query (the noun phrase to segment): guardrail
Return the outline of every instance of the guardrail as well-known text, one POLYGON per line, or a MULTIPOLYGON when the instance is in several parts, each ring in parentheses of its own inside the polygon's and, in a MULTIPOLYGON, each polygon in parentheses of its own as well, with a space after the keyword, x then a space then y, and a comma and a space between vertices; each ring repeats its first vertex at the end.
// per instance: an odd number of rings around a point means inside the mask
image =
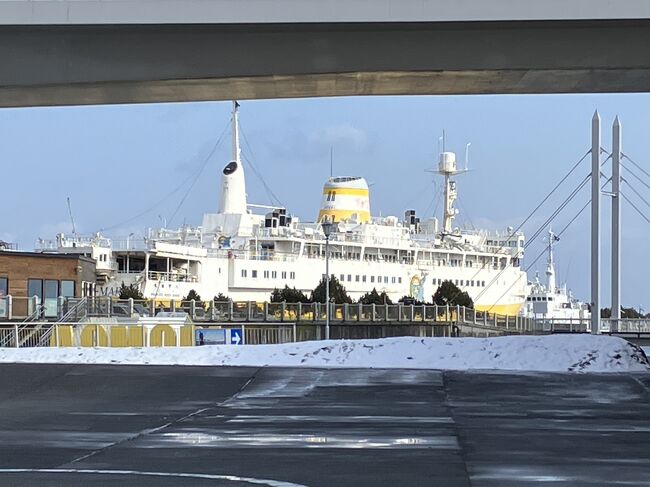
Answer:
MULTIPOLYGON (((160 311, 182 311, 187 313, 194 322, 324 322, 326 318, 326 303, 278 303, 243 301, 227 301, 223 302, 203 301, 146 300, 141 301, 129 299, 123 300, 107 297, 87 298, 88 316, 123 317, 153 316, 160 311)), ((494 314, 456 306, 390 304, 384 305, 366 304, 331 304, 330 305, 330 322, 418 322, 459 321, 487 326, 503 326, 532 331, 534 320, 520 317, 494 314)))
MULTIPOLYGON (((591 332, 591 322, 589 318, 583 319, 537 319, 535 325, 538 332, 545 333, 587 333, 591 332)), ((650 334, 650 319, 642 318, 625 318, 619 319, 605 318, 601 318, 601 323, 600 332, 613 334, 618 333, 646 333, 650 334)))
MULTIPOLYGON (((84 318, 101 317, 136 318, 146 316, 154 316, 160 311, 182 311, 187 313, 194 322, 271 322, 321 323, 326 321, 326 303, 278 303, 243 301, 228 301, 222 302, 200 301, 150 300, 118 299, 111 297, 84 298, 58 298, 58 316, 48 318, 52 321, 61 320, 77 321, 84 318)), ((365 322, 388 323, 406 322, 410 323, 443 322, 460 322, 488 327, 501 327, 530 332, 535 330, 534 320, 516 316, 500 315, 457 306, 390 304, 332 304, 330 306, 330 322, 354 323, 365 322)), ((10 296, 5 298, 5 313, 0 315, 0 319, 12 320, 27 317, 39 305, 38 298, 14 298, 10 296)))
MULTIPOLYGON (((20 348, 30 347, 69 346, 147 347, 152 346, 187 346, 198 345, 198 331, 215 329, 240 329, 244 343, 249 345, 285 343, 325 339, 325 323, 304 322, 282 323, 259 322, 215 323, 171 323, 162 318, 158 320, 113 322, 102 320, 79 323, 49 322, 34 322, 21 325, 17 323, 0 323, 0 346, 20 348)), ((495 336, 522 333, 513 328, 486 326, 480 324, 436 321, 419 323, 408 322, 382 323, 371 322, 349 323, 338 322, 330 324, 330 335, 332 339, 368 339, 407 336, 433 337, 472 336, 495 336)))

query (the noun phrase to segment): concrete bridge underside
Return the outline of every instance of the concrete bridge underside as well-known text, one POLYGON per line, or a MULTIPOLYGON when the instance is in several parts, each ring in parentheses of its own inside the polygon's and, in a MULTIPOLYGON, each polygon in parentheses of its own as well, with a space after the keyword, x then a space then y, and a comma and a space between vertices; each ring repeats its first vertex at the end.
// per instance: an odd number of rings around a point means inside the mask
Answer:
POLYGON ((650 92, 650 20, 641 20, 381 23, 223 24, 144 25, 0 25, 0 107, 214 100, 365 95, 444 94, 650 92))

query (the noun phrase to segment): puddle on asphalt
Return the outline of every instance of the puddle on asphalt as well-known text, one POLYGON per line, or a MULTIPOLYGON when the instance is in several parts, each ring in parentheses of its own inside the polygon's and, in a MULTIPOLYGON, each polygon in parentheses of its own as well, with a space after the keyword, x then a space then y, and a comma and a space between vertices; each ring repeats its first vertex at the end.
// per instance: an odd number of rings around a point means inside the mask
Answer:
POLYGON ((261 424, 265 424, 283 422, 301 422, 336 423, 351 423, 356 424, 363 423, 402 424, 450 424, 454 421, 449 417, 424 417, 402 416, 334 416, 312 415, 308 416, 300 415, 240 415, 227 419, 225 423, 241 423, 248 424, 252 423, 261 424))
POLYGON ((282 447, 291 448, 300 447, 313 448, 386 449, 409 448, 421 448, 453 450, 460 449, 457 440, 454 436, 421 436, 415 437, 376 435, 366 437, 354 435, 319 435, 278 433, 268 434, 247 434, 237 433, 211 434, 193 431, 195 432, 169 432, 150 436, 142 441, 129 446, 137 448, 159 448, 198 447, 224 448, 239 447, 282 447))

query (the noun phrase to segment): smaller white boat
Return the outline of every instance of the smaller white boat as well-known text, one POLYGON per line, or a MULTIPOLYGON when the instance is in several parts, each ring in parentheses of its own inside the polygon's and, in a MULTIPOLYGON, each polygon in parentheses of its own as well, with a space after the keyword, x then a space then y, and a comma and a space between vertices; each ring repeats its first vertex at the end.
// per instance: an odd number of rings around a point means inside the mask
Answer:
POLYGON ((522 313, 524 317, 549 320, 586 320, 590 318, 590 312, 587 304, 576 299, 567 288, 566 283, 558 287, 556 283, 553 254, 553 246, 560 240, 549 228, 548 241, 548 252, 546 273, 547 279, 547 284, 541 283, 537 273, 534 282, 529 283, 529 291, 522 313))

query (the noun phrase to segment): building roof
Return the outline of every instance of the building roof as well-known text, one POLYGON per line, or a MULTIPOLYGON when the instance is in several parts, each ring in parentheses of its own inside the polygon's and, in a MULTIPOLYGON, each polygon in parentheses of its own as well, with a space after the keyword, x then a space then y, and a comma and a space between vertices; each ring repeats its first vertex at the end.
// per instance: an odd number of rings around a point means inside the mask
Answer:
POLYGON ((78 254, 61 254, 57 253, 37 252, 22 251, 4 250, 0 250, 0 256, 23 257, 50 258, 48 259, 66 259, 86 261, 86 262, 95 264, 96 263, 95 259, 78 254))

